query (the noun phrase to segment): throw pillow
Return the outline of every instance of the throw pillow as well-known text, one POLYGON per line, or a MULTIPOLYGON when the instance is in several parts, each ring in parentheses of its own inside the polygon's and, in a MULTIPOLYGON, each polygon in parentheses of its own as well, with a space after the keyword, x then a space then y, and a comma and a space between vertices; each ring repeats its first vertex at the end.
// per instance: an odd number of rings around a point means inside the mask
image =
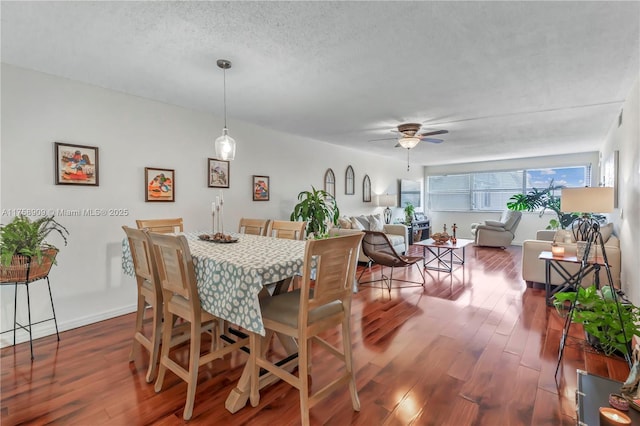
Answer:
POLYGON ((369 230, 373 231, 382 232, 384 231, 384 222, 380 216, 378 215, 370 215, 369 217, 368 215, 369 222, 369 226, 370 224, 369 230))
POLYGON ((573 233, 569 230, 561 229, 557 229, 554 236, 554 241, 557 243, 574 243, 575 241, 573 237, 573 233))
POLYGON ((338 223, 340 228, 343 229, 351 229, 352 225, 350 220, 345 216, 338 218, 338 223))
POLYGON ((354 217, 351 217, 351 229, 357 229, 362 231, 365 230, 365 229, 361 222, 354 217))
POLYGON ((360 230, 370 230, 370 226, 369 221, 367 217, 363 215, 360 215, 355 218, 357 222, 359 222, 362 226, 363 228, 360 230))
POLYGON ((606 244, 609 239, 613 233, 613 223, 608 223, 607 225, 601 226, 600 231, 602 235, 603 242, 606 244))

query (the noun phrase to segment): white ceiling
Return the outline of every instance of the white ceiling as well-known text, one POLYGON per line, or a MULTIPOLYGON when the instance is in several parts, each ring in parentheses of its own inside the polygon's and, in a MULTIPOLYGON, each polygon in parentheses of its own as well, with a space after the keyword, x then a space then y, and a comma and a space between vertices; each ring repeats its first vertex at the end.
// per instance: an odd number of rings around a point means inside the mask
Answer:
POLYGON ((640 2, 145 2, 1 2, 1 61, 151 99, 222 115, 222 71, 215 65, 218 58, 230 59, 234 65, 227 73, 227 93, 230 134, 237 120, 404 160, 407 154, 392 141, 368 142, 373 139, 394 135, 389 131, 401 122, 422 122, 425 129, 449 129, 443 144, 420 143, 411 153, 412 163, 429 165, 593 151, 599 148, 639 73, 640 30, 640 2))

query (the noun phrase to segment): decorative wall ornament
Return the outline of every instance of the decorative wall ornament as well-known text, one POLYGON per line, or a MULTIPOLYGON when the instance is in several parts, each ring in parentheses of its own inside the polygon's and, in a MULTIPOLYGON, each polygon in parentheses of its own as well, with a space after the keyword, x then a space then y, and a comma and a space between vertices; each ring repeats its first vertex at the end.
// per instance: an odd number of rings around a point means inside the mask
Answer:
POLYGON ((371 202, 371 183, 370 179, 368 175, 365 175, 363 181, 363 202, 371 202))
POLYGON ((332 169, 330 168, 325 172, 324 179, 324 191, 331 195, 332 195, 334 198, 336 194, 335 189, 336 180, 335 179, 335 175, 332 169))
POLYGON ((345 176, 345 195, 354 195, 355 193, 355 178, 354 171, 351 165, 348 165, 346 169, 345 176))

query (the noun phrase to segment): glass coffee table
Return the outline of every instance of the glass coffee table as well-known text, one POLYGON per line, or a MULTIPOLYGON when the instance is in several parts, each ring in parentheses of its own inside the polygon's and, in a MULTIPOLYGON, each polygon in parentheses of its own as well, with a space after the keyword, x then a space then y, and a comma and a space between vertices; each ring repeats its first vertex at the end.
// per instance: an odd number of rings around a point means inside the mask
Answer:
POLYGON ((424 268, 432 270, 447 272, 451 273, 453 269, 454 264, 464 265, 465 259, 465 247, 475 241, 468 239, 457 239, 456 244, 453 244, 449 241, 442 244, 436 244, 434 240, 430 238, 429 239, 413 243, 415 245, 422 246, 424 259, 423 264, 424 268), (462 256, 460 257, 456 251, 462 249, 462 256), (431 253, 434 257, 427 259, 428 255, 427 251, 431 253))

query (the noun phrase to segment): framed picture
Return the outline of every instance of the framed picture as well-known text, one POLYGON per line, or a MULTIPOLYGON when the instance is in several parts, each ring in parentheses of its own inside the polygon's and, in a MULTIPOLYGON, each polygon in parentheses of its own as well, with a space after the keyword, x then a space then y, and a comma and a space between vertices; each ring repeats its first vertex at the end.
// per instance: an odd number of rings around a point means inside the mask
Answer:
POLYGON ((261 176, 253 175, 253 201, 269 201, 270 191, 269 180, 269 176, 261 176))
POLYGON ((229 172, 230 170, 230 162, 228 161, 208 158, 208 187, 219 188, 229 188, 229 184, 230 176, 229 172))
POLYGON ((144 176, 145 174, 145 202, 175 202, 175 171, 172 169, 145 167, 144 176))
POLYGON ((365 175, 363 179, 363 202, 371 202, 371 183, 370 179, 368 175, 365 175))
POLYGON ((355 193, 355 178, 354 171, 351 165, 348 165, 348 166, 345 172, 345 195, 354 195, 355 193))
POLYGON ((55 142, 55 171, 56 175, 55 180, 55 185, 82 185, 99 186, 98 148, 90 146, 63 143, 55 142))

